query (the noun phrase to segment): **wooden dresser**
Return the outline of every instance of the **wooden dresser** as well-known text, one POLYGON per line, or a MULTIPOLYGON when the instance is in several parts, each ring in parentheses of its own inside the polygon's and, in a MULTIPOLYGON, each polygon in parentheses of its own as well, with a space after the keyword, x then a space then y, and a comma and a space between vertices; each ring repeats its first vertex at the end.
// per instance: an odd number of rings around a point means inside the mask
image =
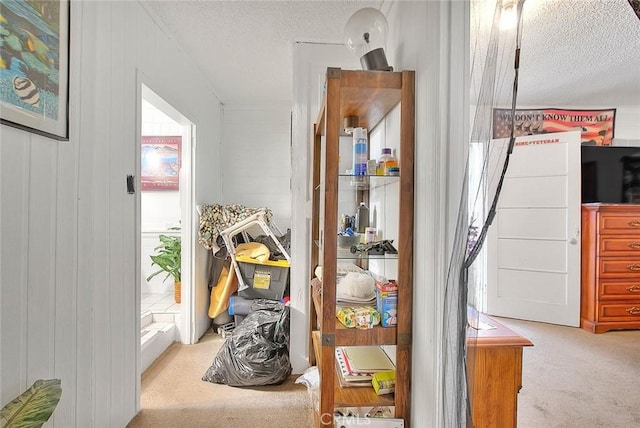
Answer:
POLYGON ((532 342, 485 314, 480 314, 478 321, 494 327, 486 330, 480 329, 475 332, 470 332, 467 344, 467 366, 471 399, 473 426, 477 428, 515 428, 517 424, 517 411, 518 393, 522 385, 522 362, 523 346, 533 346, 532 342))
POLYGON ((624 204, 582 204, 581 286, 581 327, 593 333, 601 333, 614 329, 640 329, 640 205, 624 204))

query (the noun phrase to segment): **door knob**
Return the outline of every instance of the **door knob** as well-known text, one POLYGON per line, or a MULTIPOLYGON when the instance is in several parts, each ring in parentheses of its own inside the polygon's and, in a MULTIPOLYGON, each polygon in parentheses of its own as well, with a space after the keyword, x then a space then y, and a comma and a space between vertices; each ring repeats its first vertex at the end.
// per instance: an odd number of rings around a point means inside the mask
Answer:
POLYGON ((578 242, 578 238, 580 234, 580 230, 579 227, 576 227, 574 233, 573 237, 569 239, 569 243, 572 245, 576 245, 578 242))

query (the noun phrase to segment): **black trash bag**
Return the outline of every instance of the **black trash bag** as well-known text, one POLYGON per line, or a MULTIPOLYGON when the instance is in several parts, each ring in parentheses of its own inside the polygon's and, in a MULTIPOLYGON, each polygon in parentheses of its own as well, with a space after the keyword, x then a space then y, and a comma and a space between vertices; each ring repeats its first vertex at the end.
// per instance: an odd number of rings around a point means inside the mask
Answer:
POLYGON ((292 372, 289 356, 289 308, 278 302, 261 300, 252 304, 252 309, 261 308, 250 312, 225 341, 207 372, 203 375, 202 380, 232 386, 257 386, 279 384, 286 380, 292 372))

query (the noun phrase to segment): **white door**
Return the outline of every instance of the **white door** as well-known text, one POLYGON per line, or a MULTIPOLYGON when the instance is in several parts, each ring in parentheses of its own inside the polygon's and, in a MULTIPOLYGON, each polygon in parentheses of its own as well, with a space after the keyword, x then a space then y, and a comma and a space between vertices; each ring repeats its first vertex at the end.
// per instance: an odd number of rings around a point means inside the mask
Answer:
MULTIPOLYGON (((579 326, 580 316, 580 210, 581 204, 580 181, 580 131, 519 137, 511 157, 494 221, 489 230, 487 250, 487 314, 571 326, 579 326)), ((506 140, 495 140, 496 144, 507 144, 506 140)))

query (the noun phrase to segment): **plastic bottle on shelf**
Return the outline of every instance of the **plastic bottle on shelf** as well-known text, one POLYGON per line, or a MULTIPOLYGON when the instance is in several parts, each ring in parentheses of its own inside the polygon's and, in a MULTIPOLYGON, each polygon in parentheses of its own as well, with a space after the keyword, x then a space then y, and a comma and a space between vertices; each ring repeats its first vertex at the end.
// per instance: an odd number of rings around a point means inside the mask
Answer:
POLYGON ((398 163, 396 158, 392 154, 392 149, 387 147, 382 149, 382 154, 378 160, 377 175, 390 175, 390 168, 396 168, 391 171, 398 171, 398 163))
POLYGON ((365 128, 358 127, 353 129, 353 175, 367 175, 368 152, 367 145, 367 134, 365 128))
POLYGON ((357 209, 355 221, 357 230, 357 232, 362 234, 366 233, 366 228, 369 227, 369 208, 362 201, 357 209))

